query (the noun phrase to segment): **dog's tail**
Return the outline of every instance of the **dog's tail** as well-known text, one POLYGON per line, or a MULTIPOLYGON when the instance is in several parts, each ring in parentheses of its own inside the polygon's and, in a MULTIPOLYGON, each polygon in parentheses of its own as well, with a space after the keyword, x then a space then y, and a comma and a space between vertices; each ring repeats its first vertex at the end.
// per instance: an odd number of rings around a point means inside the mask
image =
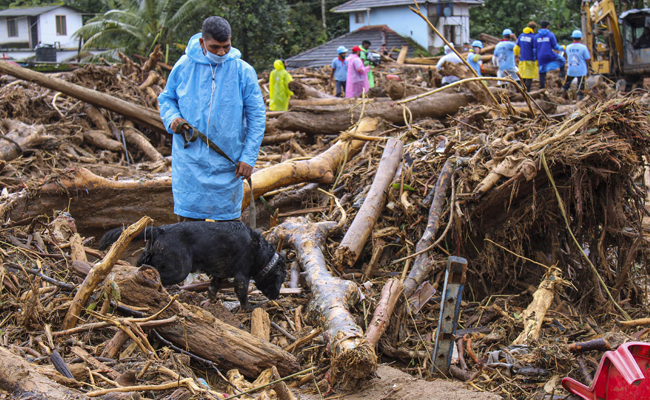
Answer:
MULTIPOLYGON (((114 229, 110 230, 104 234, 99 242, 99 250, 103 251, 110 247, 114 242, 116 242, 124 230, 124 227, 119 227, 114 229)), ((148 226, 132 240, 144 240, 149 238, 155 233, 158 228, 154 227, 148 226)))

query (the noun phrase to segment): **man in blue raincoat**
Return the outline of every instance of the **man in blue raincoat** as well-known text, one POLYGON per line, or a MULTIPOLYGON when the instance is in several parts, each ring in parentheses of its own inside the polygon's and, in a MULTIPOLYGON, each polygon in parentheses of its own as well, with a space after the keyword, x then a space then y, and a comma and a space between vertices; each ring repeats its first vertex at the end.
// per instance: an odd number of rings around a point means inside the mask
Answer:
POLYGON ((205 135, 237 163, 236 167, 200 140, 186 144, 182 135, 172 135, 172 187, 174 202, 174 211, 181 221, 211 219, 219 221, 238 219, 240 215, 243 195, 243 179, 249 179, 258 155, 265 128, 265 108, 255 69, 241 59, 241 52, 231 46, 231 27, 224 18, 213 16, 203 22, 201 33, 196 34, 190 39, 185 53, 175 65, 169 76, 165 90, 159 95, 160 115, 169 133, 174 133, 179 125, 187 122, 205 135))

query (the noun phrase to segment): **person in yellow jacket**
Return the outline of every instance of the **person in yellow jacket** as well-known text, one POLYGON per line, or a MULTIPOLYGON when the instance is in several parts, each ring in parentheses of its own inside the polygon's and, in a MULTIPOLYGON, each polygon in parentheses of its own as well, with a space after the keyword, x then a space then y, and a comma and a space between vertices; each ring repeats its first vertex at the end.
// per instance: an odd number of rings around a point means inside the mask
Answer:
POLYGON ((539 78, 536 43, 536 35, 534 31, 537 27, 535 22, 531 20, 526 28, 523 29, 523 33, 518 37, 517 46, 515 49, 515 55, 521 57, 518 66, 521 77, 527 90, 531 92, 533 79, 539 78))
POLYGON ((288 109, 289 99, 294 93, 289 89, 288 84, 293 80, 288 71, 287 72, 284 65, 281 60, 276 60, 274 63, 274 70, 271 72, 269 81, 270 99, 269 109, 272 111, 285 111, 288 109))

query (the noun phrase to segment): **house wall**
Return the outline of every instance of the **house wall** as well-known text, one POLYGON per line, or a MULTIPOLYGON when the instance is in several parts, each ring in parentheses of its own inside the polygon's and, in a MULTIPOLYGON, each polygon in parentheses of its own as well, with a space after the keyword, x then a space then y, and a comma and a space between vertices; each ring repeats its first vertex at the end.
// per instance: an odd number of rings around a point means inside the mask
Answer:
MULTIPOLYGON (((469 5, 465 3, 458 3, 454 2, 453 7, 453 13, 451 17, 438 16, 436 5, 434 4, 429 5, 429 17, 432 21, 437 19, 436 28, 440 33, 444 35, 446 30, 444 25, 455 25, 460 26, 460 33, 456 39, 456 45, 461 45, 465 42, 469 42, 469 5)), ((440 37, 427 26, 429 31, 428 46, 429 51, 433 53, 440 48, 444 47, 444 43, 440 37)), ((447 37, 446 39, 451 41, 451 38, 447 37)))
POLYGON ((39 16, 39 39, 42 44, 50 44, 54 46, 55 42, 60 42, 61 48, 69 48, 76 49, 78 46, 78 40, 73 37, 74 33, 80 28, 82 27, 82 15, 74 10, 65 7, 61 7, 50 11, 39 16), (67 35, 57 35, 56 30, 56 15, 66 15, 66 21, 67 35))
POLYGON ((0 45, 7 43, 16 43, 20 42, 27 43, 29 42, 29 36, 28 17, 17 17, 18 37, 8 37, 7 17, 2 17, 0 20, 0 45))
MULTIPOLYGON (((350 32, 364 26, 377 25, 386 25, 394 31, 404 37, 411 38, 422 47, 426 48, 428 44, 428 24, 414 13, 406 6, 397 6, 395 7, 383 7, 371 9, 368 17, 368 13, 364 11, 365 16, 365 20, 363 24, 357 24, 355 21, 355 13, 349 13, 350 32)), ((379 42, 377 46, 382 45, 379 42)))

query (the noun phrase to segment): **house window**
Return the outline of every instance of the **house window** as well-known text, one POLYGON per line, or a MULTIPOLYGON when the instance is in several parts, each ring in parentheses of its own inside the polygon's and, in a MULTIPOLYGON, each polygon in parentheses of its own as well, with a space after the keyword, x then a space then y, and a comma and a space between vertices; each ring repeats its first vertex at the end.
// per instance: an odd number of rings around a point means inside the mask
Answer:
POLYGON ((67 35, 66 20, 66 16, 64 15, 57 15, 56 17, 55 15, 56 21, 56 31, 57 35, 61 35, 63 36, 67 35))
POLYGON ((365 13, 363 12, 359 12, 355 13, 355 23, 357 24, 361 24, 365 23, 365 13))
POLYGON ((14 17, 10 18, 7 18, 8 37, 18 37, 18 30, 17 19, 14 17))
POLYGON ((456 45, 462 45, 462 25, 444 25, 444 35, 447 40, 452 43, 456 45))

